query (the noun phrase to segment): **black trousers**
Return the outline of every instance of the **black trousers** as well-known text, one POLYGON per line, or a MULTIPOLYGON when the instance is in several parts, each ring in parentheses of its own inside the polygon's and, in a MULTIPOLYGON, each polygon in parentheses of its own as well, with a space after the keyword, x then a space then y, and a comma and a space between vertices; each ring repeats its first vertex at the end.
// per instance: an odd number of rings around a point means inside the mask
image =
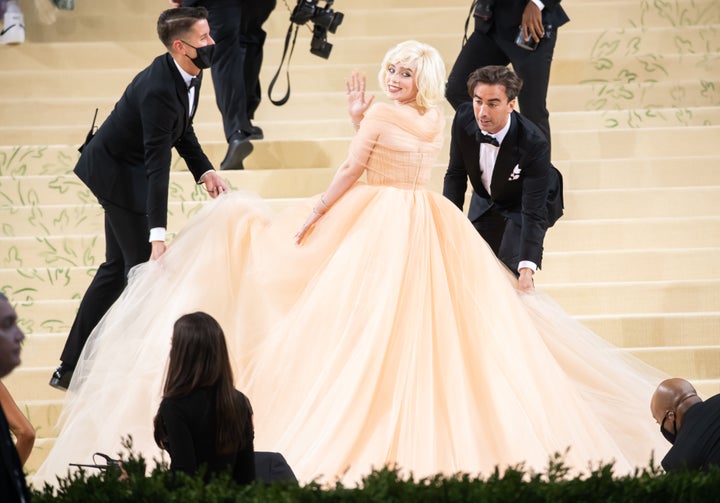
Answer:
POLYGON ((208 9, 208 19, 212 38, 217 42, 211 71, 217 104, 222 116, 225 135, 228 140, 236 131, 250 132, 251 122, 261 100, 262 91, 259 80, 259 76, 263 57, 263 50, 266 34, 261 27, 276 6, 276 0, 240 0, 233 2, 214 0, 201 0, 196 3, 208 9))
POLYGON ((515 72, 524 82, 518 98, 521 113, 539 127, 550 143, 550 134, 549 115, 546 104, 552 58, 556 41, 556 31, 551 32, 551 38, 543 38, 535 51, 529 51, 517 46, 514 42, 518 28, 509 29, 492 27, 487 34, 476 29, 463 47, 454 64, 447 81, 446 97, 455 110, 463 102, 471 101, 467 86, 467 79, 474 70, 487 65, 500 65, 505 66, 511 63, 515 72))
POLYGON ((473 219, 471 222, 491 248, 495 254, 516 276, 519 276, 518 267, 520 259, 519 255, 521 240, 521 226, 499 212, 495 206, 493 206, 483 214, 473 219))
POLYGON ((81 352, 91 332, 122 292, 127 283, 127 274, 132 267, 149 259, 152 247, 148 241, 149 232, 147 216, 143 214, 138 214, 104 201, 99 201, 104 210, 106 250, 105 261, 98 269, 90 285, 84 295, 60 358, 64 365, 75 368, 81 352))

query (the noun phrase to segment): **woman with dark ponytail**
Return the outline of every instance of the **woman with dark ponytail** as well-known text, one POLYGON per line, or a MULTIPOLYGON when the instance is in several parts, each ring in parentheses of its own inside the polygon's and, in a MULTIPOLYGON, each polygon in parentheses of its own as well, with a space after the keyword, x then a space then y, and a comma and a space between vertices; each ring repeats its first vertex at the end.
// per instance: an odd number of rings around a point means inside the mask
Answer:
POLYGON ((252 413, 250 402, 244 394, 234 388, 234 381, 223 330, 213 317, 203 312, 196 312, 180 317, 174 324, 167 374, 163 391, 163 398, 154 421, 154 435, 156 443, 170 454, 172 470, 194 474, 205 465, 205 479, 229 469, 234 480, 241 484, 251 483, 255 478, 252 413))

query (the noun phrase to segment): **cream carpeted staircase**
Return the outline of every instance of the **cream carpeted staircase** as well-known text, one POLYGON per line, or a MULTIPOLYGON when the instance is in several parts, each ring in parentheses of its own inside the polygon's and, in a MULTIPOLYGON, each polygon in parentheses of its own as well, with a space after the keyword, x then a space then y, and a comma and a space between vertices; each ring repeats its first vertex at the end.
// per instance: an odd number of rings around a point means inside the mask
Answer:
MULTIPOLYGON (((555 162, 565 176, 566 216, 548 233, 544 267, 535 282, 597 333, 671 374, 691 379, 705 397, 720 392, 720 25, 720 4, 714 0, 670 0, 663 2, 624 0, 566 0, 563 4, 572 21, 560 30, 549 93, 555 162)), ((15 303, 26 338, 22 365, 4 380, 37 429, 38 440, 27 468, 36 469, 51 448, 63 394, 47 386, 82 294, 103 257, 102 214, 92 195, 71 172, 96 107, 102 122, 131 78, 163 50, 153 31, 158 13, 167 6, 166 0, 76 1, 76 11, 59 13, 55 25, 41 25, 29 1, 24 3, 27 43, 0 47, 0 289, 15 303)), ((344 109, 344 78, 354 67, 365 71, 377 95, 376 69, 387 47, 411 37, 436 45, 450 67, 459 49, 469 0, 337 0, 334 9, 345 13, 345 20, 329 41, 335 45, 328 61, 309 54, 309 31, 302 27, 290 68, 292 93, 289 104, 276 108, 265 99, 255 119, 267 135, 246 163, 246 172, 223 172, 233 187, 256 191, 279 208, 298 198, 321 192, 344 156, 352 131, 344 109)), ((177 231, 207 198, 179 162, 171 178, 170 231, 177 231)), ((227 149, 211 85, 205 85, 195 128, 211 160, 218 165, 227 149)), ((269 22, 262 81, 266 86, 278 66, 290 14, 281 1, 269 22)), ((433 187, 440 191, 447 157, 446 146, 434 174, 433 187)), ((275 98, 285 91, 282 77, 275 98)))

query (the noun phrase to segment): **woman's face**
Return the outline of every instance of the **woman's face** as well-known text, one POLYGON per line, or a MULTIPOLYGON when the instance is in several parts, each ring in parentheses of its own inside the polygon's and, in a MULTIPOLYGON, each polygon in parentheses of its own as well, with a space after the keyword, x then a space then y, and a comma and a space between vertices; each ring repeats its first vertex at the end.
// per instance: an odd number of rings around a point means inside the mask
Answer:
POLYGON ((390 63, 386 70, 385 82, 387 89, 387 95, 389 99, 401 103, 408 103, 415 100, 418 92, 415 76, 415 68, 410 68, 403 66, 398 63, 394 64, 390 63))

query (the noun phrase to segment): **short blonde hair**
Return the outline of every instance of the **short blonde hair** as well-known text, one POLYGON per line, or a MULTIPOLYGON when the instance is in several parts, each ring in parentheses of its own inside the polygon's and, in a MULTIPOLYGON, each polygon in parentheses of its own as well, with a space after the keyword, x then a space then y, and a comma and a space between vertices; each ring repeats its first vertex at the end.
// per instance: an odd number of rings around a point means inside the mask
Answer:
POLYGON ((418 91, 416 101, 418 105, 424 108, 435 107, 444 97, 445 77, 445 65, 440 55, 436 49, 429 45, 414 40, 410 40, 401 43, 390 49, 384 57, 378 76, 380 86, 383 91, 387 91, 387 86, 385 81, 389 65, 398 64, 410 68, 414 68, 414 75, 418 91))

